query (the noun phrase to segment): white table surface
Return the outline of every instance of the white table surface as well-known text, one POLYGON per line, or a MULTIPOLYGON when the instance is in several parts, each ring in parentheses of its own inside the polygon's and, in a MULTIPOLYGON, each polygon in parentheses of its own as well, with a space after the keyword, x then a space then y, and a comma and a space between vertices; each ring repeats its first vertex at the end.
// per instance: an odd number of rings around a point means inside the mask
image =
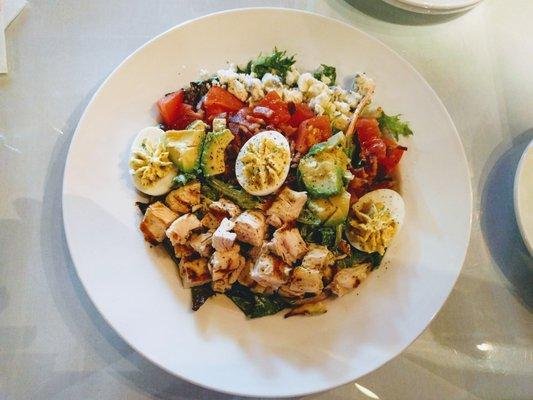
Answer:
MULTIPOLYGON (((426 331, 400 356, 357 382, 309 398, 322 399, 533 399, 533 264, 517 231, 512 202, 512 182, 519 155, 533 135, 533 0, 487 0, 467 14, 451 17, 433 17, 412 14, 394 9, 378 0, 274 1, 150 1, 64 0, 60 1, 32 1, 6 32, 10 74, 0 79, 0 399, 222 399, 233 398, 193 386, 166 373, 143 359, 118 337, 96 312, 78 281, 66 247, 61 216, 62 173, 69 142, 81 114, 95 90, 120 61, 147 40, 178 23, 216 11, 245 6, 275 5, 310 10, 346 21, 381 39, 411 62, 431 84, 446 105, 460 133, 470 165, 475 203, 471 242, 463 271, 448 301, 426 331)), ((443 190, 446 190, 446 171, 442 171, 443 190)))

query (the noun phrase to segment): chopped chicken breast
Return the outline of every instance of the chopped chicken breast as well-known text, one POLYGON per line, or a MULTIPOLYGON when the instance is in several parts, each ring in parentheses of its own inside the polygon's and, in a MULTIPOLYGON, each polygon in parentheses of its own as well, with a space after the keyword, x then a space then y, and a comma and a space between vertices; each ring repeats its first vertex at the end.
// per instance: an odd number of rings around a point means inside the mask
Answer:
POLYGON ((237 240, 250 244, 254 246, 259 246, 263 243, 267 230, 266 217, 260 210, 252 210, 250 211, 245 211, 236 218, 234 230, 237 236, 237 240))
POLYGON ((165 201, 169 208, 178 214, 182 214, 190 212, 192 207, 199 204, 201 199, 200 192, 201 185, 199 181, 195 181, 172 191, 166 196, 165 201))
POLYGON ((211 281, 211 276, 210 272, 208 268, 208 260, 205 258, 198 258, 186 257, 181 259, 178 268, 181 279, 184 287, 189 288, 201 285, 211 281))
POLYGON ((166 231, 166 235, 170 240, 173 246, 177 244, 185 244, 191 233, 202 226, 201 223, 198 219, 194 214, 184 214, 175 220, 166 231))
POLYGON ((211 246, 212 240, 213 232, 208 232, 199 234, 192 236, 189 241, 189 245, 197 252, 203 257, 208 257, 212 254, 213 250, 212 245, 211 246))
POLYGON ((201 221, 202 225, 208 229, 216 229, 220 224, 220 223, 224 217, 225 216, 217 216, 210 212, 209 212, 204 215, 204 216, 201 221))
POLYGON ((221 216, 230 218, 234 218, 238 216, 241 212, 240 208, 236 205, 230 201, 222 198, 217 201, 212 202, 209 206, 210 212, 217 216, 221 216))
POLYGON ((274 231, 273 237, 268 246, 271 251, 283 259, 287 263, 292 265, 296 261, 302 257, 307 252, 308 248, 306 243, 302 238, 297 227, 290 228, 285 226, 274 231))
POLYGON ((315 269, 310 269, 300 266, 295 268, 292 272, 290 280, 288 284, 288 289, 293 295, 302 296, 307 293, 318 295, 323 289, 322 275, 321 272, 315 269))
POLYGON ((310 249, 304 257, 301 266, 310 269, 315 269, 321 271, 325 267, 334 264, 334 259, 333 255, 326 246, 316 245, 310 245, 310 249))
POLYGON ((293 221, 297 219, 307 200, 307 194, 304 192, 296 192, 287 187, 285 187, 279 194, 266 213, 268 217, 268 223, 276 227, 280 227, 285 223, 293 221))
POLYGON ((176 245, 173 245, 175 257, 179 259, 190 256, 193 254, 193 250, 189 247, 186 245, 178 244, 174 244, 176 245))
POLYGON ((264 287, 271 287, 276 289, 288 281, 289 278, 290 268, 283 260, 272 254, 268 253, 268 251, 263 251, 261 255, 256 260, 250 274, 251 278, 264 287))
POLYGON ((215 251, 211 257, 208 265, 212 276, 213 284, 213 290, 221 293, 231 288, 232 284, 236 281, 245 265, 245 258, 239 254, 240 246, 236 243, 227 251, 215 251))
POLYGON ((235 232, 230 232, 234 227, 235 223, 227 218, 224 218, 213 234, 212 239, 212 244, 213 248, 217 251, 229 251, 233 246, 237 236, 235 232))
POLYGON ((144 233, 145 240, 155 245, 163 241, 165 237, 165 231, 178 216, 178 215, 159 201, 150 205, 145 212, 144 217, 140 225, 140 230, 144 233))
POLYGON ((364 263, 357 266, 349 268, 344 268, 339 270, 335 275, 329 287, 333 293, 340 297, 344 295, 350 291, 358 286, 360 282, 366 278, 369 272, 371 267, 371 263, 364 263))

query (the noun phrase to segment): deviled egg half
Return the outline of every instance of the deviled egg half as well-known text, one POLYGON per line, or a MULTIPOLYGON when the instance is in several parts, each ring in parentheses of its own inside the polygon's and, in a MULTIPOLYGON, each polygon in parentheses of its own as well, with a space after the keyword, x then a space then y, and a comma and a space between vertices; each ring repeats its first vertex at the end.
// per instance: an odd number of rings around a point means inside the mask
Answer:
POLYGON ((289 172, 291 156, 289 144, 286 138, 280 133, 276 131, 263 131, 253 136, 243 145, 238 154, 235 167, 236 176, 239 183, 249 194, 260 196, 264 196, 275 192, 282 186, 289 172))
POLYGON ((366 194, 359 199, 352 207, 346 232, 348 239, 355 248, 368 253, 378 252, 382 256, 393 239, 403 225, 405 213, 405 205, 403 199, 396 191, 389 189, 377 189, 366 194))
POLYGON ((171 189, 174 177, 177 175, 177 169, 169 158, 169 153, 165 144, 165 132, 157 127, 148 127, 141 130, 136 137, 131 147, 131 152, 129 164, 134 186, 143 193, 153 196, 157 196, 165 194, 171 189))

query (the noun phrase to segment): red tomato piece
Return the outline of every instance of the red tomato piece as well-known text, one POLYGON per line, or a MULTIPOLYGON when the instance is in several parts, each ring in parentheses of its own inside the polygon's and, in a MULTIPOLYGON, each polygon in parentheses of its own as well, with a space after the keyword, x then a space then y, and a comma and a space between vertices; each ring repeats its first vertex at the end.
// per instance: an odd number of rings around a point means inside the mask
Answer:
POLYGON ((192 106, 183 102, 184 97, 184 93, 181 89, 180 91, 171 93, 166 95, 162 98, 157 103, 163 123, 168 127, 174 129, 183 129, 192 122, 199 119, 202 119, 203 116, 201 112, 195 112, 192 106))
POLYGON ((235 113, 246 105, 236 97, 230 93, 226 90, 218 86, 212 86, 206 95, 203 106, 206 111, 208 118, 212 117, 224 112, 231 113, 235 113))
POLYGON ((392 172, 399 163, 404 153, 407 149, 406 147, 398 145, 395 141, 385 138, 384 141, 387 147, 386 153, 385 157, 379 160, 380 164, 383 168, 385 173, 388 174, 392 172))
POLYGON ((257 117, 262 118, 270 125, 277 127, 281 126, 283 124, 288 123, 291 117, 288 107, 287 103, 282 100, 278 93, 274 91, 267 92, 267 95, 256 105, 272 110, 272 114, 266 118, 264 114, 256 115, 257 117))
POLYGON ((359 141, 361 145, 372 138, 381 137, 381 133, 379 128, 379 124, 377 119, 371 118, 359 118, 356 123, 356 128, 359 141))
POLYGON ((289 103, 288 108, 291 115, 290 119, 288 122, 289 125, 293 127, 298 128, 302 122, 315 116, 314 112, 311 109, 307 104, 303 103, 289 103))
POLYGON ((301 154, 305 154, 309 149, 313 145, 327 140, 332 134, 329 118, 323 115, 321 116, 317 116, 306 120, 301 123, 298 130, 298 134, 295 145, 295 149, 301 154))

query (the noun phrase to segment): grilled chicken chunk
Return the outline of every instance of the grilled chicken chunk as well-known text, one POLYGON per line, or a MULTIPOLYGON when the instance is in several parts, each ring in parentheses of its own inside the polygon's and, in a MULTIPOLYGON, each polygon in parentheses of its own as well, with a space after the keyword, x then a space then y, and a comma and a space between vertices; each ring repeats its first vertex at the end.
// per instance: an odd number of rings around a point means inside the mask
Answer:
POLYGON ((293 269, 290 280, 287 286, 288 292, 295 296, 302 296, 307 293, 317 295, 321 293, 323 289, 322 274, 319 270, 307 268, 300 266, 293 269))
POLYGON ((262 212, 258 210, 253 210, 249 211, 245 211, 236 218, 234 230, 237 236, 237 240, 256 246, 260 246, 263 242, 266 234, 267 229, 266 218, 262 212))
POLYGON ((200 204, 200 193, 201 185, 199 181, 195 181, 172 191, 166 196, 165 201, 169 208, 178 214, 182 214, 186 213, 191 212, 191 208, 196 205, 200 204))
POLYGON ((194 214, 184 214, 175 220, 166 231, 166 235, 170 240, 173 246, 177 244, 185 244, 191 233, 202 226, 200 221, 198 219, 194 214))
POLYGON ((254 265, 254 261, 247 259, 245 265, 240 274, 238 278, 238 282, 242 285, 250 288, 253 292, 258 293, 265 294, 269 294, 273 293, 272 287, 266 287, 261 285, 254 280, 251 276, 252 269, 254 265))
POLYGON ((178 215, 159 201, 150 205, 145 212, 144 217, 140 225, 140 230, 144 233, 145 240, 155 245, 163 241, 165 237, 165 231, 178 216, 178 215))
POLYGON ((175 257, 179 259, 180 259, 191 256, 192 255, 194 251, 189 246, 181 244, 177 244, 173 245, 175 257))
POLYGON ((236 281, 245 265, 245 258, 239 254, 240 248, 239 244, 235 244, 227 251, 215 251, 211 257, 208 266, 211 273, 213 283, 212 285, 214 291, 222 293, 230 288, 235 281, 236 281))
POLYGON ((205 258, 199 258, 185 257, 180 260, 178 268, 179 272, 184 288, 190 288, 196 286, 202 285, 206 283, 211 281, 211 276, 210 272, 208 268, 208 260, 205 258))
POLYGON ((220 223, 224 218, 224 216, 213 215, 215 214, 209 212, 204 215, 204 216, 201 221, 202 225, 208 229, 216 229, 220 224, 220 223))
POLYGON ((192 236, 189 241, 189 246, 197 252, 203 257, 208 257, 212 254, 213 250, 212 245, 212 240, 213 232, 208 232, 204 233, 198 234, 192 236))
POLYGON ((274 232, 272 240, 268 245, 270 250, 275 254, 282 258, 287 263, 292 265, 296 261, 302 257, 307 252, 308 248, 306 243, 302 238, 297 227, 290 228, 285 226, 278 229, 274 232))
POLYGON ((251 271, 250 276, 251 278, 264 287, 270 287, 274 289, 278 289, 282 285, 287 282, 289 278, 290 268, 283 260, 272 254, 267 251, 263 251, 256 260, 251 271))
POLYGON ((336 273, 328 287, 330 288, 333 293, 340 297, 344 295, 359 285, 361 281, 365 279, 370 271, 371 265, 370 263, 362 263, 357 266, 349 268, 345 268, 341 269, 336 273))
POLYGON ((324 267, 331 265, 334 263, 333 255, 326 246, 317 245, 311 244, 309 250, 302 260, 301 266, 309 269, 313 269, 317 270, 322 271, 324 267))
POLYGON ((266 213, 268 217, 268 223, 275 227, 279 227, 286 223, 293 221, 297 219, 307 200, 307 196, 306 192, 296 192, 287 187, 285 187, 279 194, 266 213))
POLYGON ((217 201, 212 202, 209 206, 210 212, 216 216, 220 216, 230 218, 234 218, 238 216, 241 212, 240 208, 236 205, 230 201, 222 198, 217 201))
POLYGON ((227 218, 224 218, 213 234, 212 239, 212 244, 213 248, 217 251, 229 251, 233 246, 236 239, 236 233, 230 231, 234 228, 235 223, 227 218))

